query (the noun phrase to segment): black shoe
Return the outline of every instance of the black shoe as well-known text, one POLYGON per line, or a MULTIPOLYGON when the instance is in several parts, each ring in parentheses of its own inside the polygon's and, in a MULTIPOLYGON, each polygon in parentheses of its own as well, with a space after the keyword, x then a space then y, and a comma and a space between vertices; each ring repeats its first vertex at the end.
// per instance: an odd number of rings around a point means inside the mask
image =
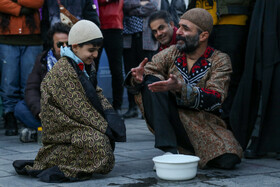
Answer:
POLYGON ((115 110, 118 115, 121 116, 122 116, 121 110, 119 109, 117 109, 115 110))
POLYGON ((259 139, 258 137, 251 137, 251 141, 250 145, 244 152, 244 157, 248 159, 255 159, 260 158, 260 156, 257 152, 257 150, 259 139))
POLYGON ((279 160, 280 160, 280 152, 277 152, 276 155, 276 159, 279 160))
POLYGON ((131 118, 138 117, 138 112, 137 107, 131 107, 133 108, 129 108, 127 112, 122 116, 125 118, 131 118))
POLYGON ((234 169, 235 165, 240 163, 241 161, 241 159, 235 154, 230 153, 226 153, 224 154, 219 156, 211 160, 207 163, 208 166, 221 169, 228 169, 226 170, 234 169))
POLYGON ((13 112, 10 112, 4 115, 5 125, 5 135, 8 136, 14 136, 18 135, 18 130, 16 118, 14 116, 13 112))
POLYGON ((120 109, 115 109, 115 110, 118 115, 119 116, 120 116, 123 121, 124 119, 124 118, 120 109))

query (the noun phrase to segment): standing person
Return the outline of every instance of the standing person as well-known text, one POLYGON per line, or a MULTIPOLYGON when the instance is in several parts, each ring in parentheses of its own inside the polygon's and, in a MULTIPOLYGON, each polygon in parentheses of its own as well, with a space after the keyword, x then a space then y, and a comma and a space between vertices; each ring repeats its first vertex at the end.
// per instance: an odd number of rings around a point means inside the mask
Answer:
MULTIPOLYGON (((148 24, 148 17, 155 11, 159 10, 160 6, 160 0, 148 0, 144 1, 136 0, 124 0, 124 15, 125 13, 124 22, 124 44, 123 42, 124 49, 123 53, 124 61, 125 73, 127 74, 131 68, 138 66, 142 59, 146 57, 150 60, 154 54, 155 54, 158 48, 158 43, 152 39, 152 34, 148 24)), ((134 96, 128 93, 129 108, 122 117, 127 118, 137 117, 138 113, 137 106, 134 100, 134 96)))
POLYGON ((42 52, 42 42, 40 34, 40 23, 39 8, 43 6, 44 0, 23 0, 19 1, 15 0, 0 0, 0 58, 2 63, 1 66, 1 95, 3 106, 3 113, 5 124, 5 136, 13 136, 18 134, 17 122, 14 113, 15 107, 18 102, 24 98, 24 92, 27 79, 29 74, 32 70, 37 55, 42 52))
POLYGON ((241 0, 237 1, 233 0, 191 0, 189 4, 189 9, 194 7, 206 9, 211 15, 213 19, 214 23, 214 27, 209 39, 209 45, 228 54, 230 56, 232 65, 233 72, 232 72, 228 95, 222 107, 223 112, 222 117, 226 122, 230 129, 229 118, 232 104, 244 69, 245 59, 246 44, 248 33, 249 24, 248 24, 251 13, 251 8, 253 0, 241 0))
POLYGON ((172 18, 173 21, 176 27, 177 27, 181 16, 185 13, 187 9, 187 4, 186 6, 185 0, 161 0, 161 10, 163 10, 167 11, 171 14, 172 18))
POLYGON ((97 58, 99 50, 102 44, 103 37, 101 31, 93 22, 86 20, 80 20, 71 29, 69 33, 69 42, 70 47, 61 48, 61 57, 59 60, 46 75, 41 85, 42 95, 40 116, 42 123, 42 140, 43 146, 39 151, 34 162, 32 161, 14 161, 13 165, 19 174, 31 175, 39 178, 45 182, 61 182, 82 180, 89 179, 93 173, 107 174, 113 169, 115 160, 113 152, 115 141, 125 141, 126 139, 124 123, 119 116, 115 113, 107 99, 103 96, 101 88, 97 86, 96 75, 93 63, 94 58, 97 58), (84 64, 91 65, 92 69, 87 71, 84 64))
POLYGON ((46 0, 44 4, 42 10, 42 19, 41 23, 42 29, 42 36, 46 44, 47 34, 47 33, 51 26, 58 22, 61 22, 60 13, 59 3, 65 7, 70 13, 71 14, 79 20, 81 19, 85 19, 93 22, 98 26, 100 26, 100 23, 99 18, 97 12, 97 7, 94 3, 93 5, 93 0, 79 0, 81 1, 73 0, 46 0))
POLYGON ((24 100, 22 100, 16 104, 14 114, 17 119, 23 123, 26 128, 23 128, 21 132, 19 137, 21 142, 29 142, 36 141, 37 128, 41 125, 41 121, 39 115, 41 108, 40 103, 41 95, 40 86, 43 79, 48 71, 50 71, 54 64, 59 60, 60 56, 60 47, 65 47, 68 43, 68 34, 70 30, 70 27, 60 22, 54 24, 48 32, 48 49, 40 54, 37 58, 32 71, 29 76, 26 84, 25 95, 24 100))
POLYGON ((123 100, 123 94, 124 90, 123 83, 124 80, 123 75, 122 56, 123 52, 123 37, 122 33, 123 27, 123 0, 98 0, 101 26, 100 26, 103 36, 104 36, 103 45, 107 55, 111 74, 112 76, 112 84, 113 108, 117 111, 120 116, 121 114, 121 108, 123 100))
POLYGON ((263 155, 269 152, 274 152, 278 153, 275 158, 280 159, 280 122, 279 124, 280 116, 279 104, 280 102, 279 92, 280 88, 280 50, 279 46, 280 42, 280 38, 279 34, 280 28, 280 1, 276 0, 257 0, 253 11, 248 38, 247 49, 246 48, 245 68, 232 108, 230 121, 234 133, 237 139, 245 150, 251 137, 251 144, 244 153, 245 158, 259 158, 263 155))
POLYGON ((167 11, 164 11, 160 10, 162 11, 157 11, 152 14, 149 18, 148 23, 150 28, 151 28, 154 39, 158 41, 160 45, 158 51, 162 51, 162 50, 167 48, 171 46, 171 45, 175 45, 177 42, 176 36, 177 28, 178 27, 174 26, 174 23, 171 16, 167 11))
POLYGON ((129 91, 133 92, 136 96, 136 100, 150 129, 155 134, 155 147, 165 152, 176 154, 180 151, 186 150, 193 152, 200 157, 199 167, 204 168, 207 166, 225 169, 233 169, 235 165, 241 162, 242 153, 242 149, 239 144, 235 139, 231 131, 227 130, 225 122, 219 117, 221 105, 227 94, 231 70, 231 63, 228 55, 208 46, 208 39, 213 26, 213 20, 210 14, 206 10, 199 8, 195 8, 188 11, 181 17, 177 34, 177 46, 173 45, 153 56, 152 61, 147 63, 147 59, 143 60, 139 66, 132 69, 125 82, 129 91))

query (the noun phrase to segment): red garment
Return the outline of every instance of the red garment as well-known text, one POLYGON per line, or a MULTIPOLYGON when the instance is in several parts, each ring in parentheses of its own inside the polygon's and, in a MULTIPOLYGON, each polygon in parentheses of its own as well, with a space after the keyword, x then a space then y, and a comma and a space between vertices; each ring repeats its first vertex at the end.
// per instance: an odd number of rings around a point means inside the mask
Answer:
POLYGON ((20 16, 20 11, 22 6, 29 8, 38 9, 42 7, 44 2, 44 0, 20 0, 16 3, 10 0, 1 0, 0 3, 0 11, 1 13, 5 13, 11 15, 10 20, 9 29, 4 31, 4 33, 0 28, 0 35, 20 35, 39 34, 40 32, 40 22, 39 11, 34 12, 34 19, 37 27, 33 33, 31 33, 29 27, 26 25, 25 16, 20 16))
POLYGON ((173 30, 173 34, 172 39, 169 45, 160 45, 159 51, 161 51, 166 48, 171 47, 169 46, 173 45, 177 43, 176 37, 176 33, 178 29, 176 29, 178 28, 174 26, 173 30))
POLYGON ((98 0, 99 6, 99 17, 101 25, 100 28, 103 29, 123 29, 123 4, 124 0, 112 1, 114 0, 98 0))

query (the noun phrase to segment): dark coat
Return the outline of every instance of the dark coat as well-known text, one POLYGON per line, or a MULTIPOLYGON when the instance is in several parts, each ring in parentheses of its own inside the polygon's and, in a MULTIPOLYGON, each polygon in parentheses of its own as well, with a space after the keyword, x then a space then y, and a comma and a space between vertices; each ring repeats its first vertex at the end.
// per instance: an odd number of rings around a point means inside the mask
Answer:
MULTIPOLYGON (((60 0, 62 5, 73 15, 79 19, 85 19, 93 22, 98 26, 100 26, 100 23, 98 15, 96 9, 93 8, 93 1, 91 0, 60 0)), ((59 7, 57 1, 58 0, 46 0, 44 4, 42 10, 41 31, 44 41, 46 41, 47 37, 46 38, 47 32, 51 26, 57 22, 60 22, 60 14, 59 7)))
POLYGON ((176 26, 178 26, 179 21, 181 16, 186 12, 187 8, 184 0, 172 0, 170 4, 168 1, 169 0, 161 0, 161 10, 165 10, 167 11, 171 14, 173 21, 176 26))
POLYGON ((260 142, 258 146, 258 152, 271 152, 280 151, 280 122, 280 112, 279 107, 280 99, 279 95, 280 87, 280 51, 279 47, 280 41, 280 0, 257 0, 255 6, 252 17, 248 39, 247 47, 246 51, 245 68, 243 76, 241 80, 237 94, 233 104, 230 119, 230 123, 236 137, 244 149, 245 149, 249 140, 254 127, 260 102, 261 113, 260 136, 260 142), (262 100, 260 101, 260 96, 262 96, 262 100))
POLYGON ((40 104, 41 95, 40 88, 41 83, 47 72, 46 61, 46 59, 47 51, 45 51, 39 55, 36 59, 34 66, 31 73, 30 74, 27 81, 25 91, 25 101, 28 107, 32 113, 34 117, 35 117, 39 120, 38 115, 39 114, 41 109, 40 104))

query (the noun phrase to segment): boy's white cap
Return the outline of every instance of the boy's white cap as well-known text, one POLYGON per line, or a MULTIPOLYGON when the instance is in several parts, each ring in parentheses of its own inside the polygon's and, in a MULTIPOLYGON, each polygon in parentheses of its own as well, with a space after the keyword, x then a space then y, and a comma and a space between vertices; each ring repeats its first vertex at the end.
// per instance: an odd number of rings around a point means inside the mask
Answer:
POLYGON ((78 44, 82 43, 95 39, 99 38, 103 38, 103 36, 100 30, 96 24, 90 21, 86 20, 81 20, 79 21, 73 25, 69 33, 68 40, 69 45, 78 44))

